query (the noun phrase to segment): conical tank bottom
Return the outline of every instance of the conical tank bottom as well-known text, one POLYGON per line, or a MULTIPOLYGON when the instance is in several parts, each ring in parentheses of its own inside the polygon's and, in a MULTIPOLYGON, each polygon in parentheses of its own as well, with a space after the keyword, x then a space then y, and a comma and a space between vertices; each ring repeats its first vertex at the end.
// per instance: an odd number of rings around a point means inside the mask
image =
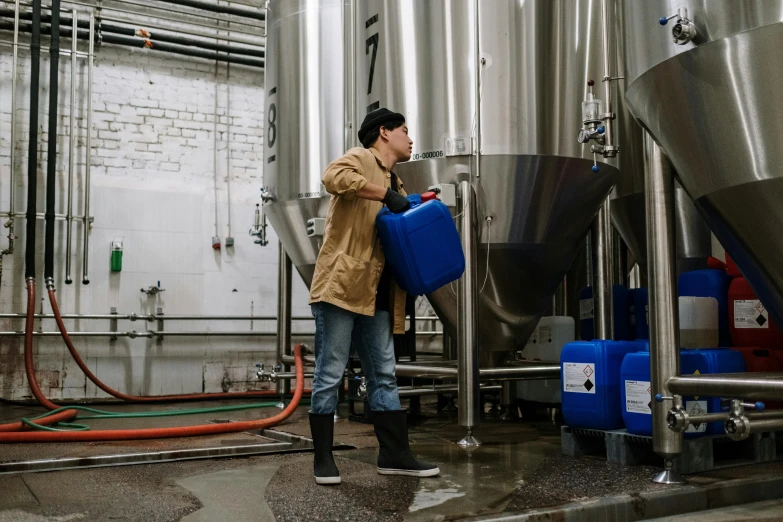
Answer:
MULTIPOLYGON (((478 253, 479 321, 480 348, 484 354, 484 364, 497 363, 488 352, 507 352, 523 348, 575 257, 598 209, 617 180, 618 170, 602 163, 598 174, 591 171, 592 161, 565 157, 522 155, 482 156, 481 178, 472 178, 479 206, 480 246, 478 253), (492 216, 491 224, 487 223, 486 216, 492 216)), ((436 183, 453 183, 470 178, 470 158, 446 158, 398 165, 397 170, 409 192, 423 192, 436 183)), ((449 332, 455 336, 458 321, 457 312, 456 283, 440 289, 429 296, 430 301, 449 332)))
POLYGON ((757 294, 779 324, 783 324, 783 245, 779 233, 783 226, 783 149, 780 145, 783 128, 783 64, 779 53, 783 46, 783 23, 774 23, 702 45, 660 63, 637 78, 627 89, 627 101, 632 112, 650 132, 672 161, 680 181, 721 243, 735 260, 757 294))

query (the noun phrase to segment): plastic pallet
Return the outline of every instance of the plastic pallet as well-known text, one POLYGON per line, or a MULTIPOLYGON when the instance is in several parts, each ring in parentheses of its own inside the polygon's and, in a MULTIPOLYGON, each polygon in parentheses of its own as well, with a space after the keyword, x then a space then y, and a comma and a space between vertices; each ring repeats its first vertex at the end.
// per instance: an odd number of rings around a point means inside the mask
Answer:
MULTIPOLYGON (((676 469, 685 474, 696 473, 737 466, 774 461, 783 456, 783 432, 754 433, 748 439, 741 441, 733 441, 724 435, 711 435, 684 440, 684 453, 674 461, 676 469)), ((561 432, 562 453, 567 456, 578 457, 586 455, 606 458, 610 462, 626 465, 638 465, 642 464, 663 467, 663 459, 653 452, 652 437, 629 434, 624 430, 607 431, 573 428, 562 425, 561 432)))

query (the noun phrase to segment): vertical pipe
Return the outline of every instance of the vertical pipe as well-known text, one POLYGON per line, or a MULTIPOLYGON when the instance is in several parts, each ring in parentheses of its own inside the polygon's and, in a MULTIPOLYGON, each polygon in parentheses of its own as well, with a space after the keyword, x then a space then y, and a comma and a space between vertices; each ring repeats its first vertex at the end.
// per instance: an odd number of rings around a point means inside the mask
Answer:
POLYGON ((46 189, 44 275, 47 288, 52 288, 54 284, 54 239, 56 192, 57 148, 58 100, 59 90, 60 18, 60 0, 52 0, 51 8, 50 67, 49 100, 47 155, 47 168, 46 189))
MULTIPOLYGON (((602 43, 604 74, 603 81, 605 105, 606 112, 609 116, 605 121, 605 142, 607 147, 614 146, 613 133, 614 118, 612 112, 611 71, 610 53, 611 47, 611 41, 610 37, 612 29, 610 27, 610 12, 612 0, 601 0, 601 7, 602 29, 602 43)), ((616 157, 616 150, 607 149, 606 157, 616 157)))
POLYGON ((36 274, 36 260, 35 256, 37 215, 37 173, 38 165, 37 158, 38 138, 40 66, 41 4, 41 0, 33 0, 33 10, 31 48, 30 111, 28 160, 28 185, 26 222, 25 277, 28 282, 34 281, 36 274))
POLYGON ((614 270, 613 279, 614 284, 624 286, 627 284, 627 248, 622 238, 617 230, 612 227, 612 251, 614 256, 613 265, 614 270))
POLYGON ((83 250, 82 259, 83 275, 82 284, 89 284, 89 249, 90 215, 91 179, 91 157, 92 153, 91 142, 93 110, 93 80, 94 58, 95 26, 95 20, 94 13, 90 13, 89 30, 88 73, 88 79, 86 137, 86 154, 84 190, 85 196, 83 230, 83 250))
POLYGON ((69 142, 69 163, 67 197, 66 232, 66 255, 65 264, 66 268, 65 281, 66 284, 72 284, 71 269, 72 235, 73 207, 73 181, 75 165, 75 146, 76 142, 75 135, 76 82, 77 52, 78 37, 77 11, 73 8, 72 13, 71 78, 70 109, 69 120, 70 125, 69 142))
POLYGON ((2 256, 6 254, 13 254, 14 250, 15 234, 15 176, 16 156, 15 152, 16 134, 16 95, 18 52, 19 20, 20 0, 15 0, 13 49, 11 91, 11 125, 10 158, 9 201, 9 219, 5 225, 9 229, 8 238, 8 245, 7 249, 0 253, 0 277, 2 274, 1 266, 2 260, 2 256))
MULTIPOLYGON (((676 285, 676 273, 673 175, 669 162, 650 135, 645 135, 645 184, 647 217, 646 228, 648 249, 650 336, 650 354, 652 395, 661 394, 671 396, 667 383, 670 378, 679 375, 679 348, 678 305, 676 285)), ((675 457, 683 452, 683 435, 669 429, 666 420, 667 413, 672 404, 668 401, 660 402, 652 401, 653 450, 664 458, 666 470, 671 474, 672 462, 675 457)))
POLYGON ((479 0, 474 0, 474 28, 475 78, 474 86, 475 90, 475 115, 476 149, 475 153, 476 163, 475 174, 477 178, 480 178, 481 172, 480 156, 481 156, 481 88, 482 70, 482 59, 480 53, 480 19, 479 0))
MULTIPOLYGON (((277 357, 278 363, 282 364, 283 356, 290 355, 291 345, 291 335, 292 309, 291 305, 292 293, 292 262, 280 241, 279 246, 278 292, 277 313, 277 357)), ((283 398, 290 390, 290 381, 283 379, 276 382, 276 390, 283 398)), ((287 372, 291 370, 288 365, 283 365, 283 371, 287 372)))
POLYGON ((459 425, 467 428, 467 435, 458 443, 462 446, 471 447, 481 443, 472 436, 473 429, 478 426, 480 419, 480 402, 478 356, 478 303, 477 280, 477 251, 478 241, 477 232, 476 199, 474 191, 468 181, 462 181, 459 186, 462 209, 460 221, 460 233, 466 261, 465 273, 458 283, 458 371, 458 397, 459 425))
POLYGON ((226 163, 227 203, 228 207, 227 218, 228 234, 227 239, 227 243, 229 242, 228 238, 233 239, 232 233, 231 214, 232 205, 231 198, 231 164, 230 137, 231 127, 230 104, 230 64, 226 62, 226 88, 227 92, 226 105, 226 116, 227 120, 226 127, 226 163))
POLYGON ((610 205, 609 198, 607 198, 600 209, 592 225, 593 269, 593 279, 592 286, 594 302, 594 334, 597 339, 612 340, 614 336, 612 286, 612 256, 611 249, 612 231, 610 205))

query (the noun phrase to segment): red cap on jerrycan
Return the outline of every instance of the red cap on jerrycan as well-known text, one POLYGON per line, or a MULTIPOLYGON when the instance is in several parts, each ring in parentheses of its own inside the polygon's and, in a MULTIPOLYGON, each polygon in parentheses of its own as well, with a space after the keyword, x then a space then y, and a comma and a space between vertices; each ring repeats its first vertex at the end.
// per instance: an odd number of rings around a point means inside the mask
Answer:
POLYGON ((422 203, 433 200, 437 199, 437 195, 435 192, 429 191, 421 194, 421 199, 422 203))

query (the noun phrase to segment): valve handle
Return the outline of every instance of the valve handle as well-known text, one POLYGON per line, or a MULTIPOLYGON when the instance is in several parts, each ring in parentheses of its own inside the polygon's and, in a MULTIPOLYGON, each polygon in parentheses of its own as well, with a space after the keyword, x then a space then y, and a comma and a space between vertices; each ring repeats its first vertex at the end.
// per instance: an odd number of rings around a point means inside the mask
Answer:
POLYGON ((597 129, 597 133, 600 134, 604 134, 605 130, 605 127, 603 126, 599 126, 597 129))
POLYGON ((670 18, 666 17, 667 16, 662 16, 659 20, 660 25, 664 26, 667 25, 670 18))
POLYGON ((664 398, 663 394, 659 393, 655 395, 655 398, 656 402, 663 402, 664 398))
POLYGON ((762 402, 756 402, 755 405, 755 409, 758 411, 764 411, 765 409, 766 408, 764 403, 762 402))
POLYGON ((598 173, 600 169, 599 169, 598 165, 593 165, 591 169, 593 173, 598 173))

